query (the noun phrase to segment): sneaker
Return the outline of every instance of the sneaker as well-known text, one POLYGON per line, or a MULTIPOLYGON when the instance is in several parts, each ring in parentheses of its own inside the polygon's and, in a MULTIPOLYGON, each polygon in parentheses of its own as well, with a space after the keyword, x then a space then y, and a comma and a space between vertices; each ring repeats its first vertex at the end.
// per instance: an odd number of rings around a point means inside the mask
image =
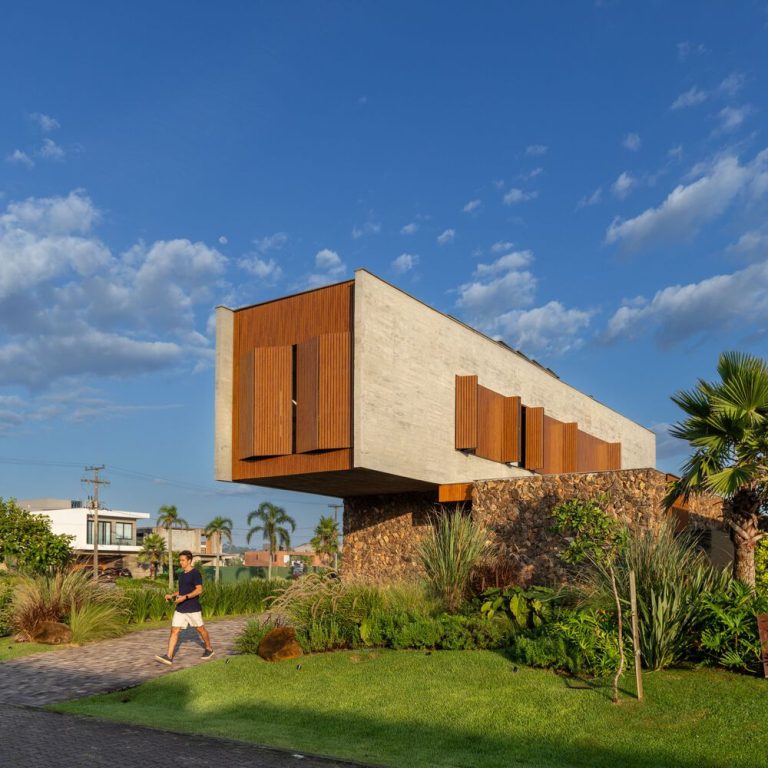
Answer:
POLYGON ((214 650, 212 649, 205 649, 204 653, 203 653, 201 658, 205 660, 206 659, 210 659, 214 654, 214 650))
POLYGON ((161 663, 168 665, 173 665, 173 659, 166 654, 163 655, 156 655, 155 660, 161 663))

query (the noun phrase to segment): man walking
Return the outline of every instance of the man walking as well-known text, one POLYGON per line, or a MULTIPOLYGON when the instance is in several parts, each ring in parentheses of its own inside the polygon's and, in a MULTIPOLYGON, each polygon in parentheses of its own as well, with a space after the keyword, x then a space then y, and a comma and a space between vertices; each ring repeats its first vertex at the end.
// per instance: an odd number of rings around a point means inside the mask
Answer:
POLYGON ((204 642, 205 649, 202 658, 209 659, 214 655, 208 632, 203 623, 202 613, 199 598, 203 591, 203 582, 202 575, 192 565, 192 554, 188 549, 179 553, 179 561, 182 568, 182 572, 179 577, 179 591, 165 596, 166 601, 174 600, 176 606, 173 616, 167 651, 166 655, 156 655, 155 660, 168 665, 172 665, 180 631, 185 628, 190 626, 195 628, 204 642))

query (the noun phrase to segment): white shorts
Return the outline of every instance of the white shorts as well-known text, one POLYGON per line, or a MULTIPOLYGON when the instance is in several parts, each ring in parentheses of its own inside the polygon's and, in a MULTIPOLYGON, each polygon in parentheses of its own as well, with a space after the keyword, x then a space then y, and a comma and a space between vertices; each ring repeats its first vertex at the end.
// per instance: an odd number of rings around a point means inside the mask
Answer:
POLYGON ((195 612, 183 613, 175 610, 172 619, 172 627, 184 628, 191 627, 203 627, 203 621, 202 612, 195 612))

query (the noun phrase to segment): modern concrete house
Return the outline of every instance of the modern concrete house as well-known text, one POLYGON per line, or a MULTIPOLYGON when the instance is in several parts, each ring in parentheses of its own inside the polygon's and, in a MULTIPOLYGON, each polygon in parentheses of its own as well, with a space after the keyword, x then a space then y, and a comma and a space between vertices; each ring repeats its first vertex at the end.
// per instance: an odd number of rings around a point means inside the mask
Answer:
MULTIPOLYGON (((76 559, 85 561, 93 558, 93 511, 77 500, 45 498, 18 500, 19 507, 47 517, 51 523, 51 530, 56 534, 67 534, 75 537, 72 545, 76 559)), ((150 518, 150 513, 105 509, 100 509, 98 516, 99 539, 98 537, 99 561, 104 567, 111 566, 125 567, 134 570, 137 566, 137 554, 141 548, 136 538, 138 521, 150 518)))
POLYGON ((478 513, 477 489, 483 481, 518 481, 539 476, 586 476, 650 470, 662 486, 667 479, 655 470, 655 433, 570 385, 530 358, 421 302, 361 268, 351 280, 241 309, 217 308, 215 474, 217 480, 344 497, 345 568, 362 572, 366 561, 391 570, 412 561, 412 535, 396 536, 395 555, 384 555, 383 547, 393 551, 392 531, 420 525, 416 510, 434 509, 436 503, 471 502, 478 513))

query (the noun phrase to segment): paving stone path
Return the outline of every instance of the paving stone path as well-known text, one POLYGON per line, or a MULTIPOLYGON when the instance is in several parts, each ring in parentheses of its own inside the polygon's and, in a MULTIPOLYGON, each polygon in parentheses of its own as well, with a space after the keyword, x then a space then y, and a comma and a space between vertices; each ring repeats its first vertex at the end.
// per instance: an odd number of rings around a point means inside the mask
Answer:
MULTIPOLYGON (((11 661, 0 663, 0 703, 39 706, 121 689, 137 685, 165 674, 201 663, 211 663, 200 659, 204 647, 195 629, 183 629, 172 667, 155 662, 154 654, 165 654, 169 632, 168 628, 132 632, 124 636, 83 646, 30 655, 11 661)), ((213 659, 232 654, 234 641, 249 619, 240 617, 206 623, 215 653, 213 659)), ((10 642, 6 637, 1 642, 10 642)))
MULTIPOLYGON (((0 664, 0 766, 34 768, 61 766, 68 768, 145 768, 149 765, 181 765, 190 768, 224 765, 228 768, 292 768, 295 764, 307 768, 355 768, 353 763, 223 739, 170 732, 37 709, 44 705, 131 687, 174 671, 209 662, 201 659, 202 643, 194 629, 182 631, 173 666, 169 667, 154 661, 154 653, 164 653, 167 646, 168 628, 134 632, 125 636, 80 647, 33 655, 0 664)), ((247 617, 209 622, 207 626, 216 655, 213 660, 232 654, 235 639, 247 622, 247 617)))

